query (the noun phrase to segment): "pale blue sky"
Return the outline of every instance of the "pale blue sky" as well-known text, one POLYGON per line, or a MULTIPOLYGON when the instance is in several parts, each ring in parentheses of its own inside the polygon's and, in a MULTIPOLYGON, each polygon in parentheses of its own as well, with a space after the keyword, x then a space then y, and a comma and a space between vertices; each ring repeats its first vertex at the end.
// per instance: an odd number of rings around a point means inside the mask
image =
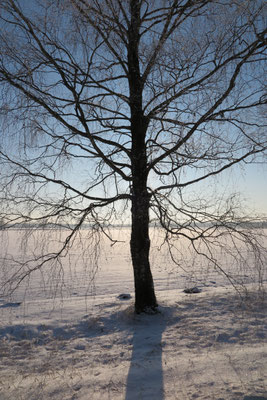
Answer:
POLYGON ((265 164, 260 164, 240 165, 232 168, 225 172, 219 179, 222 179, 222 183, 224 186, 226 192, 240 192, 241 196, 245 201, 248 207, 254 212, 267 215, 267 159, 265 164))
POLYGON ((240 187, 240 191, 244 193, 244 196, 248 198, 248 202, 255 210, 267 215, 267 162, 266 164, 256 165, 251 165, 247 166, 243 174, 241 174, 237 174, 237 180, 239 175, 240 179, 237 182, 237 187, 241 186, 240 187))

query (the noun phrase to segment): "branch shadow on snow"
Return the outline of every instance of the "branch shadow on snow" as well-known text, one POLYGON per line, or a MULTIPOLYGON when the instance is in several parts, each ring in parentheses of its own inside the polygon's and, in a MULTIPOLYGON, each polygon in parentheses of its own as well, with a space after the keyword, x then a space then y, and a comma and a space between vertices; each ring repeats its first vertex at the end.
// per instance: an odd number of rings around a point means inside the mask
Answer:
MULTIPOLYGON (((180 318, 173 316, 173 307, 160 307, 160 313, 155 315, 142 314, 138 315, 134 314, 132 305, 127 308, 114 310, 114 304, 110 304, 111 312, 106 312, 110 305, 106 304, 102 309, 99 315, 86 315, 74 324, 65 323, 64 321, 56 324, 26 324, 20 323, 0 327, 0 338, 4 339, 3 344, 5 347, 9 341, 11 346, 16 348, 16 353, 20 352, 22 357, 27 353, 27 357, 35 353, 37 348, 45 347, 46 349, 50 348, 54 351, 54 344, 57 344, 59 351, 64 351, 65 346, 69 346, 72 341, 76 341, 80 339, 92 341, 100 339, 102 344, 110 341, 110 335, 118 333, 122 334, 121 339, 121 345, 129 348, 130 364, 126 381, 125 400, 137 399, 150 399, 155 398, 159 400, 164 400, 163 362, 162 351, 162 335, 169 324, 178 323, 180 318), (31 347, 26 345, 31 343, 31 347)), ((1 352, 1 339, 0 341, 0 354, 1 352)))
MULTIPOLYGON (((231 345, 245 346, 264 343, 266 339, 266 304, 253 305, 252 299, 247 305, 242 303, 238 307, 236 297, 228 295, 208 296, 203 294, 196 297, 189 295, 180 297, 179 301, 159 308, 161 312, 156 315, 134 314, 132 306, 125 307, 117 302, 103 303, 88 310, 88 314, 73 320, 44 320, 37 323, 24 323, 20 320, 7 324, 0 324, 0 355, 4 356, 9 365, 12 356, 14 364, 17 357, 26 361, 31 357, 36 359, 36 352, 39 350, 44 362, 53 354, 53 363, 57 363, 57 368, 65 368, 65 354, 78 359, 87 355, 89 364, 94 362, 98 363, 99 369, 106 361, 111 363, 116 378, 116 368, 120 371, 126 367, 120 382, 115 382, 115 390, 118 384, 125 395, 124 400, 141 399, 154 399, 163 400, 169 385, 164 383, 164 369, 168 370, 170 352, 177 348, 178 342, 184 352, 204 352, 216 350, 225 351, 231 355, 231 345), (95 347, 95 355, 90 355, 91 347, 95 347)), ((253 393, 253 381, 243 393, 242 400, 267 400, 266 396, 262 397, 253 393)), ((230 357, 225 361, 231 366, 237 367, 237 371, 240 375, 240 386, 242 383, 243 367, 235 357, 230 357)), ((8 312, 11 305, 1 310, 2 314, 8 312)), ((177 366, 180 366, 179 356, 177 353, 177 366)))

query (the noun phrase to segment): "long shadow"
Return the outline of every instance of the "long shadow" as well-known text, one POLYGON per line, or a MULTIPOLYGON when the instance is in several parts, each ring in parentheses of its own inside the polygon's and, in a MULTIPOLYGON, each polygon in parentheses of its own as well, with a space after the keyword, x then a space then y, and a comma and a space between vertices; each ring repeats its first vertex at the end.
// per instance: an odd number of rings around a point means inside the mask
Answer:
POLYGON ((246 396, 242 399, 245 400, 267 400, 267 396, 255 396, 251 395, 253 396, 246 396))
POLYGON ((131 363, 128 374, 125 400, 153 399, 162 400, 164 399, 164 385, 163 378, 162 355, 162 335, 167 325, 168 320, 165 315, 159 314, 157 315, 141 315, 136 318, 135 324, 133 327, 133 337, 131 363))

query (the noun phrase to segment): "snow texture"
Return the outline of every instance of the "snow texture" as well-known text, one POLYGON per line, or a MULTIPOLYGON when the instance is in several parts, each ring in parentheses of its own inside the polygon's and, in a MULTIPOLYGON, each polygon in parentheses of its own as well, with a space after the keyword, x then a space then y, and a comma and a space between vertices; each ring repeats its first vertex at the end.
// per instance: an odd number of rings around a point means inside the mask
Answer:
MULTIPOLYGON (((109 266, 109 272, 96 281, 100 294, 84 296, 83 287, 73 287, 73 291, 54 298, 49 297, 46 292, 38 288, 37 279, 30 282, 34 289, 29 296, 0 299, 0 400, 109 400, 176 400, 267 400, 267 334, 266 301, 252 285, 247 284, 247 296, 242 299, 231 286, 206 276, 206 283, 198 293, 184 293, 184 289, 190 287, 189 282, 183 282, 183 286, 175 288, 168 283, 167 275, 156 274, 156 287, 160 313, 154 315, 134 314, 133 307, 134 295, 128 284, 131 274, 124 282, 122 278, 126 273, 120 260, 126 260, 120 252, 116 259, 114 253, 104 259, 101 269, 105 271, 105 261, 109 266)), ((199 280, 197 276, 191 287, 199 287, 199 280)))

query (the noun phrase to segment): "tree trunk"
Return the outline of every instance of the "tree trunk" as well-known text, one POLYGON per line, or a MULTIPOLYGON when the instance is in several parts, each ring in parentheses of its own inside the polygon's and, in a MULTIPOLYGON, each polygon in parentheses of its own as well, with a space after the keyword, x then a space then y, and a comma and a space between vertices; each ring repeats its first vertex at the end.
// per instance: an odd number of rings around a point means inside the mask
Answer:
POLYGON ((150 197, 147 188, 147 160, 145 139, 147 127, 147 122, 144 116, 140 114, 133 117, 131 122, 132 126, 132 210, 131 208, 132 215, 131 252, 134 273, 135 291, 135 309, 137 313, 145 311, 154 310, 157 306, 156 296, 155 296, 153 280, 150 268, 149 257, 150 244, 149 233, 149 219, 150 197))
POLYGON ((130 246, 134 273, 135 291, 135 311, 138 313, 149 310, 154 310, 157 306, 152 275, 150 270, 149 257, 150 244, 149 233, 149 194, 147 188, 147 165, 146 142, 146 135, 148 122, 143 113, 142 100, 143 84, 140 72, 138 49, 140 36, 139 32, 140 26, 140 12, 141 2, 134 0, 130 0, 131 21, 128 33, 128 73, 130 97, 131 123, 132 146, 131 151, 132 177, 132 229, 130 246))
POLYGON ((134 272, 135 292, 135 311, 138 313, 156 309, 157 303, 154 288, 153 280, 150 268, 149 257, 150 244, 149 233, 149 195, 146 188, 142 188, 140 184, 140 187, 136 187, 133 191, 132 204, 132 217, 131 248, 132 263, 134 272))

